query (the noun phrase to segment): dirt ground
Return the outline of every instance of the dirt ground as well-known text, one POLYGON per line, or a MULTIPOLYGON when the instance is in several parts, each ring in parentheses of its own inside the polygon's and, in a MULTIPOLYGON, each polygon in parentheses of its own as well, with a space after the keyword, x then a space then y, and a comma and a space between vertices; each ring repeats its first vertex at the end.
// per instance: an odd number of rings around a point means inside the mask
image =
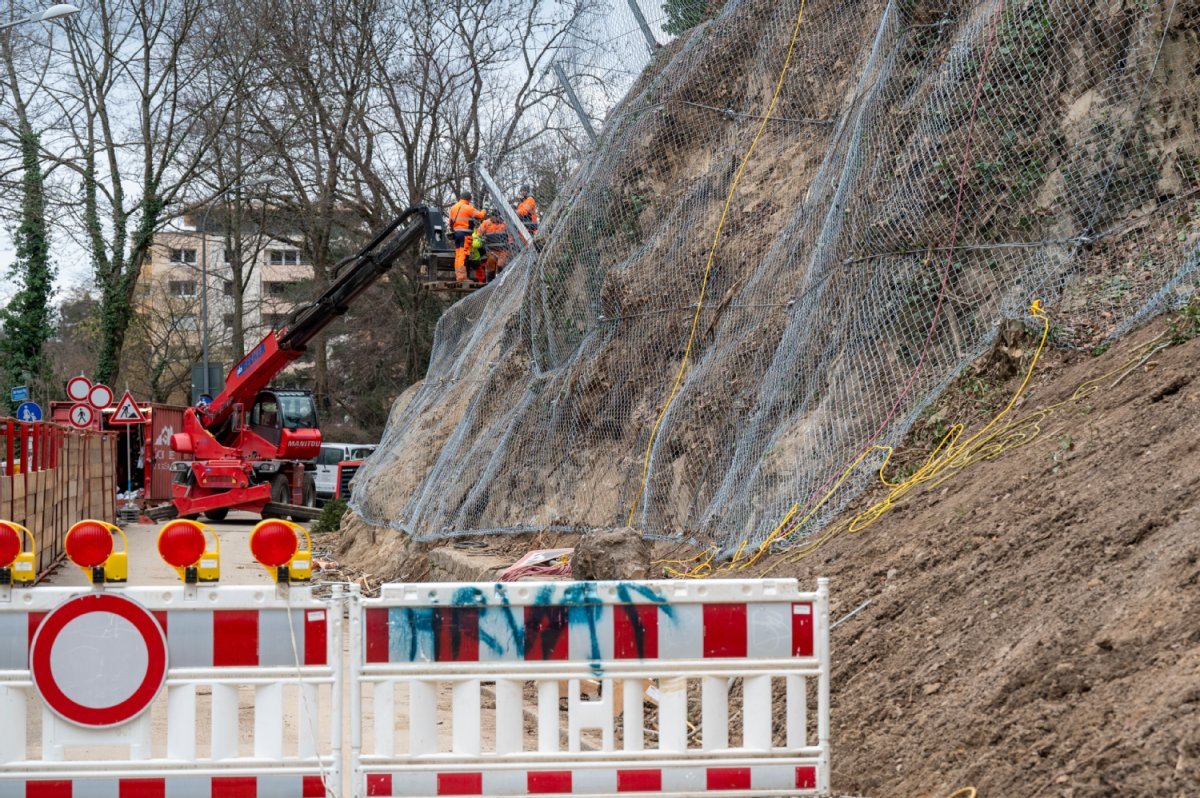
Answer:
MULTIPOLYGON (((1136 796, 1181 798, 1200 795, 1200 392, 1198 338, 1158 352, 1131 370, 1124 365, 1152 339, 1177 329, 1162 321, 1125 339, 1102 356, 1054 353, 1038 372, 1020 414, 1068 399, 1086 381, 1107 373, 1094 392, 1047 415, 1038 438, 989 462, 979 462, 930 492, 913 496, 861 533, 835 538, 799 563, 782 554, 765 565, 776 575, 831 578, 834 619, 869 600, 871 605, 833 631, 834 786, 872 796, 942 796, 969 784, 987 798, 1136 796)), ((946 394, 946 405, 971 414, 972 398, 986 392, 960 380, 946 394)), ((1015 378, 993 386, 998 397, 1015 387, 1015 378)))
MULTIPOLYGON (((1200 795, 1200 409, 1200 337, 1156 349, 1195 331, 1195 317, 1158 320, 1100 354, 1048 350, 1013 414, 1026 419, 1053 405, 1025 444, 974 464, 931 490, 912 493, 863 531, 837 536, 797 563, 795 550, 769 556, 754 569, 725 575, 795 576, 805 583, 830 576, 835 620, 870 602, 833 631, 834 790, 862 795, 943 798, 964 785, 977 787, 981 798, 1140 796, 1170 798, 1200 795)), ((899 472, 919 464, 954 422, 966 423, 968 436, 1001 410, 1015 391, 1034 348, 1030 338, 1003 334, 996 350, 956 381, 921 421, 892 462, 899 472)), ((387 567, 419 576, 428 544, 413 544, 391 530, 372 529, 355 520, 342 559, 375 565, 381 550, 397 555, 387 567)), ((474 539, 471 544, 514 559, 529 549, 571 544, 572 536, 545 534, 474 539)), ((846 513, 855 515, 883 496, 880 491, 860 498, 846 513)), ((656 557, 674 556, 682 549, 659 546, 656 557)))

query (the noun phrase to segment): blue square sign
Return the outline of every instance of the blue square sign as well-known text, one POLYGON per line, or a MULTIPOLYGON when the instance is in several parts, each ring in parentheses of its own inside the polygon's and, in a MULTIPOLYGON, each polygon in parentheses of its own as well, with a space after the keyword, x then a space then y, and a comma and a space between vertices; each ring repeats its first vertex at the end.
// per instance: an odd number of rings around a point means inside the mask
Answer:
POLYGON ((30 395, 28 386, 16 386, 11 389, 11 400, 15 402, 20 402, 27 401, 30 395))

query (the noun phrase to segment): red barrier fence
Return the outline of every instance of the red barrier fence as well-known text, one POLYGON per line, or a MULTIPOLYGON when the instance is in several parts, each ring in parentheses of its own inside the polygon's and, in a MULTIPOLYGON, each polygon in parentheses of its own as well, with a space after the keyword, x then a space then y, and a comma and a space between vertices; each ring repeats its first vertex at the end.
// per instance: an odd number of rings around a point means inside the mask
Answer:
POLYGON ((115 520, 115 496, 117 485, 116 434, 111 432, 83 431, 47 422, 27 423, 0 417, 0 457, 0 519, 10 520, 29 528, 37 543, 37 570, 44 573, 63 553, 63 540, 70 525, 81 518, 95 518, 111 522, 115 520))

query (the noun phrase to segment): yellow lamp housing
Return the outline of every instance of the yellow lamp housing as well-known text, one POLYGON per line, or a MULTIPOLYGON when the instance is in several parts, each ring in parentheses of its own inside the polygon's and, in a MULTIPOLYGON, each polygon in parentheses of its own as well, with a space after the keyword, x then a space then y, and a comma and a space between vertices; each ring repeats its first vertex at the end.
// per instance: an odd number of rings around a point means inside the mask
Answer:
POLYGON ((217 583, 220 576, 220 543, 218 535, 211 527, 190 519, 177 519, 163 526, 158 535, 157 546, 160 556, 172 567, 182 582, 217 583), (192 560, 198 551, 198 559, 192 560), (190 578, 188 571, 194 571, 190 578))
POLYGON ((119 536, 122 542, 122 550, 113 552, 103 565, 106 582, 125 583, 128 579, 128 541, 124 531, 114 525, 110 525, 110 530, 119 536))
POLYGON ((197 566, 198 580, 202 583, 215 583, 219 581, 220 575, 220 547, 219 538, 215 531, 206 525, 202 525, 204 530, 212 536, 212 547, 206 549, 197 566))
POLYGON ((300 540, 302 532, 304 541, 303 548, 299 548, 289 564, 289 576, 292 581, 311 581, 313 568, 311 538, 307 529, 299 524, 293 524, 297 531, 297 539, 300 540))

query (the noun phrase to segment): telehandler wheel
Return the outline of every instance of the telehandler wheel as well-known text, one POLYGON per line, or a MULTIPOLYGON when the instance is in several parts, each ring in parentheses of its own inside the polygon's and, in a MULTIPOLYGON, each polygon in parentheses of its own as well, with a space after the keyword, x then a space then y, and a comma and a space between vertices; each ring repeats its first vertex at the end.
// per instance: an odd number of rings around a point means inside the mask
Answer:
MULTIPOLYGON (((315 477, 310 475, 305 475, 303 483, 302 494, 302 504, 306 507, 316 507, 316 501, 315 477)), ((310 519, 297 515, 293 515, 291 519, 299 524, 310 519)))
POLYGON ((219 508, 205 511, 204 515, 208 519, 215 522, 219 522, 224 521, 227 517, 229 512, 229 508, 219 508))
MULTIPOLYGON (((287 477, 282 474, 275 474, 270 479, 270 502, 277 504, 291 504, 291 488, 287 477)), ((264 519, 273 518, 284 518, 284 515, 272 512, 265 511, 261 514, 264 519)))

